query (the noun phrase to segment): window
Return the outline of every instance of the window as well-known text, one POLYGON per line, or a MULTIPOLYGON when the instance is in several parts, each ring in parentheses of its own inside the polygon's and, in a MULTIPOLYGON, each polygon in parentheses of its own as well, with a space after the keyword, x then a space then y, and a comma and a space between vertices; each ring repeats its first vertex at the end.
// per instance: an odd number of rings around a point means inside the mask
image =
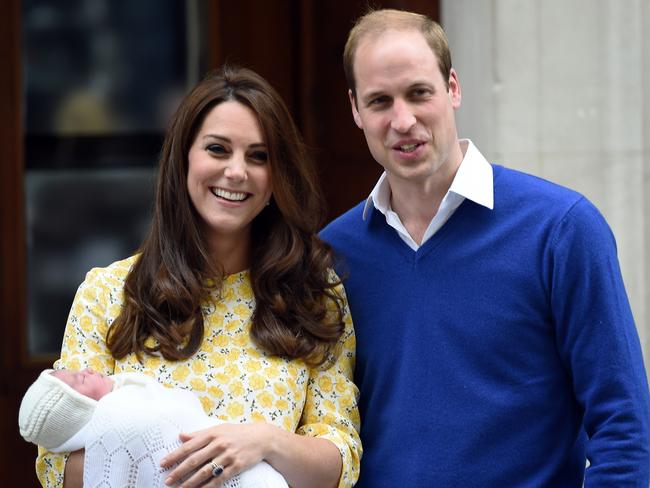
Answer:
POLYGON ((154 171, 167 122, 187 89, 196 82, 206 69, 204 13, 207 1, 149 0, 128 1, 122 0, 26 0, 22 2, 23 34, 25 157, 25 199, 28 255, 28 339, 30 356, 58 354, 65 324, 75 291, 89 269, 127 257, 135 252, 148 228, 153 198, 154 171))

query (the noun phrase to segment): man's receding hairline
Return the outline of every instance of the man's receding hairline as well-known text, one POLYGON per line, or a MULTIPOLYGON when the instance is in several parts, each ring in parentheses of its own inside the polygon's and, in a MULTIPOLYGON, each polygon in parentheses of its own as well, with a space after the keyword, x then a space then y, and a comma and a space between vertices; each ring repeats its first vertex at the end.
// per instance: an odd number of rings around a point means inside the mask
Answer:
POLYGON ((353 93, 354 98, 356 99, 358 95, 357 84, 356 65, 357 53, 366 40, 369 39, 375 40, 390 31, 399 32, 414 32, 420 35, 429 49, 433 54, 437 64, 439 65, 441 61, 435 51, 429 43, 423 32, 415 26, 407 25, 388 25, 383 27, 365 32, 358 38, 354 49, 352 53, 352 72, 355 82, 353 93))
POLYGON ((421 30, 413 26, 397 26, 391 25, 365 32, 358 38, 352 54, 353 67, 356 60, 356 56, 358 51, 367 38, 375 40, 380 37, 391 31, 396 32, 414 32, 420 35, 423 39, 431 51, 435 53, 432 47, 430 46, 421 30))

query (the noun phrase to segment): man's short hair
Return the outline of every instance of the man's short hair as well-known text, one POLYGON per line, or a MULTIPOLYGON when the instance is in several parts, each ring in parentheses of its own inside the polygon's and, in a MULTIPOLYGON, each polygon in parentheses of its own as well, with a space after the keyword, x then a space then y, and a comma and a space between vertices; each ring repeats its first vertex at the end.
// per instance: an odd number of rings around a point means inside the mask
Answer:
POLYGON ((356 84, 354 76, 354 57, 359 44, 364 37, 371 36, 376 36, 388 30, 416 30, 420 32, 438 60, 438 65, 447 86, 452 65, 450 51, 447 38, 441 26, 427 16, 411 12, 392 9, 371 10, 357 20, 350 32, 344 49, 343 62, 346 79, 354 98, 356 99, 356 84))

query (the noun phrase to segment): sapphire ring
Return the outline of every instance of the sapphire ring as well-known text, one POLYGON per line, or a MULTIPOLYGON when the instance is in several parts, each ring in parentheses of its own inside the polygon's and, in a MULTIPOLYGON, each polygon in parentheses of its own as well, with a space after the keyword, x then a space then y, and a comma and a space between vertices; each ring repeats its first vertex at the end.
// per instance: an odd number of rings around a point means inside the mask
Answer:
POLYGON ((213 459, 210 463, 209 463, 212 469, 211 473, 213 477, 217 477, 221 475, 222 474, 224 470, 224 466, 215 462, 213 459))

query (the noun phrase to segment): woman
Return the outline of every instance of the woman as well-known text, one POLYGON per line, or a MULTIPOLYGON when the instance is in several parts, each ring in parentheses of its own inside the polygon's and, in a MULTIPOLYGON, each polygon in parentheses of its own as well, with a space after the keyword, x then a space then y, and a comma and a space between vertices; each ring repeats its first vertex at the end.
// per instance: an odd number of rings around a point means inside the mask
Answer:
MULTIPOLYGON (((249 70, 226 67, 203 80, 181 103, 167 134, 161 153, 153 223, 138 255, 89 272, 76 295, 65 332, 61 356, 54 368, 82 369, 88 367, 105 374, 140 370, 171 386, 189 388, 198 394, 206 412, 227 423, 183 436, 184 446, 163 459, 163 468, 177 464, 170 474, 169 485, 190 474, 182 486, 215 486, 264 459, 294 487, 352 486, 357 478, 361 450, 358 434, 357 390, 351 381, 354 358, 354 335, 341 283, 331 270, 331 250, 316 237, 323 210, 314 172, 286 106, 265 80, 249 70)), ((69 458, 41 451, 36 466, 43 486, 71 486, 81 486, 83 451, 73 453, 69 458)))

